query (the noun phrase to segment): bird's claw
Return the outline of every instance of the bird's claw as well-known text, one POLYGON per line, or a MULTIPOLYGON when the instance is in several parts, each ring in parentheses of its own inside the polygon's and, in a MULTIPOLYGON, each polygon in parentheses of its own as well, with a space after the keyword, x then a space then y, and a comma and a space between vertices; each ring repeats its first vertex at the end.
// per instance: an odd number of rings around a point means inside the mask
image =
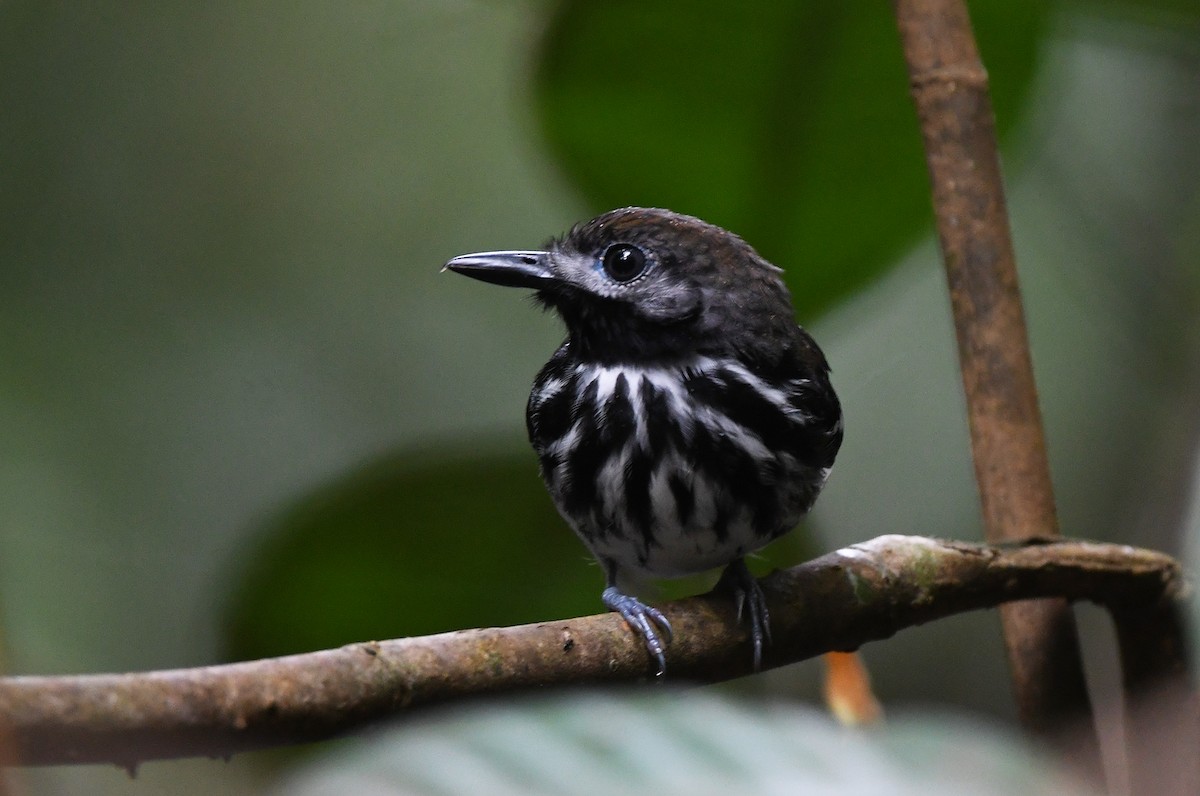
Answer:
POLYGON ((602 594, 602 600, 605 606, 621 615, 631 628, 641 635, 648 651, 656 660, 658 669, 655 676, 662 677, 665 673, 666 667, 664 638, 667 645, 672 641, 672 629, 666 617, 658 610, 625 593, 610 585, 602 594))
POLYGON ((737 621, 741 623, 744 612, 748 617, 750 633, 753 646, 754 671, 760 671, 764 643, 772 643, 769 612, 762 587, 745 565, 744 561, 738 560, 728 566, 722 576, 719 584, 732 591, 735 599, 737 621))

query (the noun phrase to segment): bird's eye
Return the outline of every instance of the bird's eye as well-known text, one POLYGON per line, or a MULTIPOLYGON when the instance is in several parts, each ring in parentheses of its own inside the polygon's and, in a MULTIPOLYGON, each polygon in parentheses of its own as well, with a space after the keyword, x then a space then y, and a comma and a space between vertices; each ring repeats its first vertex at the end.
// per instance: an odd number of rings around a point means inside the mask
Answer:
POLYGON ((618 282, 628 282, 640 276, 646 270, 647 262, 644 252, 635 246, 628 244, 619 243, 611 246, 605 251, 602 261, 603 269, 609 277, 618 282))

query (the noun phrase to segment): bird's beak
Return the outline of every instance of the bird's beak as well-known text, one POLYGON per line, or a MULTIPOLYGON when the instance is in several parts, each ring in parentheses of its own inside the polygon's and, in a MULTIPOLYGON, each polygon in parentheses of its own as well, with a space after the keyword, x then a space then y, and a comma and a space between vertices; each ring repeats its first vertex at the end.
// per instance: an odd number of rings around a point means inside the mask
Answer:
POLYGON ((443 268, 486 282, 503 286, 532 288, 537 289, 548 287, 556 279, 550 268, 549 253, 544 251, 498 251, 462 255, 449 260, 443 268))

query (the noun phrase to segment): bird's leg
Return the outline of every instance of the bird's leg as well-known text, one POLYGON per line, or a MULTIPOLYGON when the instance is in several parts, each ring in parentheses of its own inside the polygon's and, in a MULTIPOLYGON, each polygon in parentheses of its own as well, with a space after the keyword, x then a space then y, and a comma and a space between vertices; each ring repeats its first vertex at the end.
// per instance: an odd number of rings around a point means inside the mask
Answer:
POLYGON ((608 585, 602 593, 602 601, 607 608, 620 614, 630 627, 642 636, 647 650, 657 661, 657 669, 656 676, 664 676, 666 667, 664 638, 668 645, 672 637, 672 630, 669 622, 661 612, 635 598, 620 591, 615 582, 615 576, 610 575, 608 585))
POLYGON ((716 587, 732 591, 736 602, 737 620, 741 622, 744 610, 748 618, 753 648, 754 670, 758 671, 761 667, 762 650, 765 642, 771 643, 770 619, 764 593, 761 586, 745 565, 744 559, 739 558, 726 567, 716 587))

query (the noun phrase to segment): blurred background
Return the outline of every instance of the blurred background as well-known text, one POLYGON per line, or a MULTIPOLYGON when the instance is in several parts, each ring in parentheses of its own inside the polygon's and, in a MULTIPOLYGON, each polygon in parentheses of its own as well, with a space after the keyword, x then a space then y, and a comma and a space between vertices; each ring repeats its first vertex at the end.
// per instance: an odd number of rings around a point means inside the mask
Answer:
MULTIPOLYGON (((534 248, 579 220, 623 204, 668 206, 735 230, 786 271, 801 321, 826 349, 846 411, 847 439, 829 486, 808 523, 754 565, 759 572, 883 533, 981 537, 948 303, 934 239, 922 155, 891 10, 812 3, 375 2, 54 4, 9 0, 0 6, 0 650, 5 672, 51 674, 190 666, 382 638, 597 613, 602 576, 548 502, 524 436, 523 408, 533 376, 561 339, 560 325, 518 294, 438 272, 449 256, 483 249, 534 248)), ((1064 533, 1200 555, 1200 10, 1185 0, 1091 3, 983 0, 970 4, 999 115, 1014 234, 1064 533)), ((948 710, 1010 729, 1013 715, 997 618, 990 612, 950 619, 863 650, 890 711, 948 710)), ((12 781, 29 793, 256 793, 293 761, 247 754, 230 763, 147 764, 136 779, 103 767, 23 772, 12 781)), ((819 668, 808 662, 739 685, 739 692, 816 704, 819 668)), ((1102 615, 1083 611, 1083 629, 1103 711, 1112 681, 1111 642, 1102 615)), ((663 597, 707 587, 712 580, 664 587, 663 597)))

